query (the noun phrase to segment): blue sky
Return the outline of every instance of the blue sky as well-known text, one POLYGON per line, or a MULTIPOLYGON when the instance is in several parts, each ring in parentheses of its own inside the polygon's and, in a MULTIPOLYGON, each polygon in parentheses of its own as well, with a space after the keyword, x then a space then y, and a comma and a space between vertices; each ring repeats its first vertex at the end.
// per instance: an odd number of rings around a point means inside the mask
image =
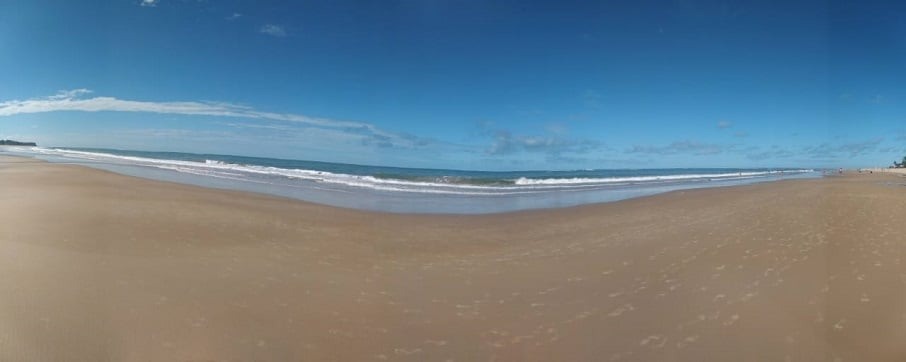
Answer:
POLYGON ((590 3, 514 1, 286 1, 138 0, 69 2, 37 0, 0 2, 0 137, 36 141, 43 145, 218 153, 385 165, 499 170, 529 169, 685 167, 843 167, 885 165, 906 155, 906 5, 894 2, 790 1, 607 1, 590 3))

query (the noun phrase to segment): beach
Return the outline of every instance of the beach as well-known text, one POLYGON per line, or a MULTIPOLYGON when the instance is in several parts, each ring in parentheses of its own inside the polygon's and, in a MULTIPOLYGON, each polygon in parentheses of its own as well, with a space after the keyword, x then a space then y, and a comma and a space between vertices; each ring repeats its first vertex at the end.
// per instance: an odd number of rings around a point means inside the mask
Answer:
POLYGON ((863 172, 869 172, 873 173, 875 172, 886 173, 891 174, 906 175, 906 168, 866 168, 868 169, 863 169, 863 172))
POLYGON ((679 191, 609 203, 484 215, 436 215, 396 214, 344 209, 270 196, 142 179, 78 166, 48 163, 26 158, 0 156, 0 360, 180 361, 395 360, 429 361, 520 360, 548 361, 609 360, 643 361, 760 360, 903 360, 906 356, 906 269, 901 260, 906 250, 906 180, 896 175, 848 173, 842 176, 679 191))

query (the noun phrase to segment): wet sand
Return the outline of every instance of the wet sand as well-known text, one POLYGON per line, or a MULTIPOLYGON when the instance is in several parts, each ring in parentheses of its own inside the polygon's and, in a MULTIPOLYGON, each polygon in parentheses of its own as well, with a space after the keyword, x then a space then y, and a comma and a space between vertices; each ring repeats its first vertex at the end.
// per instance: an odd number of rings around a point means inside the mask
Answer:
POLYGON ((0 360, 56 361, 67 360, 114 361, 477 360, 682 360, 844 360, 906 360, 906 268, 902 262, 906 245, 906 181, 899 176, 875 173, 677 192, 619 202, 560 209, 477 216, 400 215, 347 210, 265 196, 144 180, 81 167, 0 156, 0 360))

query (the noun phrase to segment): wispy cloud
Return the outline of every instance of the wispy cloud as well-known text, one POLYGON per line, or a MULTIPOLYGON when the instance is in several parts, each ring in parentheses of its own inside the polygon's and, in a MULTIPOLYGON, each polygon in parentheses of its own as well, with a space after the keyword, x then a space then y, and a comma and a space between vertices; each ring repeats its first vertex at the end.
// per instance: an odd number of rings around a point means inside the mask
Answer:
POLYGON ((125 100, 112 97, 85 97, 92 92, 86 89, 74 89, 60 92, 48 97, 0 102, 0 117, 24 114, 66 111, 93 112, 132 112, 197 116, 209 116, 239 118, 255 120, 286 122, 297 125, 331 130, 356 135, 365 142, 380 142, 381 146, 391 145, 395 147, 411 148, 420 147, 430 143, 430 140, 409 135, 386 131, 369 123, 328 119, 289 113, 278 113, 262 111, 250 107, 225 103, 187 101, 183 102, 160 102, 125 100))
POLYGON ((47 97, 47 99, 55 101, 60 100, 72 99, 80 96, 89 94, 93 93, 90 89, 79 88, 81 89, 65 90, 60 90, 57 94, 47 97))
POLYGON ((824 143, 814 146, 809 146, 804 149, 804 153, 812 158, 829 159, 848 157, 855 157, 864 155, 876 150, 883 140, 883 138, 877 138, 868 140, 856 142, 842 143, 824 143))
POLYGON ((156 7, 159 2, 159 0, 141 0, 139 4, 144 7, 156 7))
POLYGON ((506 155, 524 152, 535 153, 543 153, 549 156, 561 156, 566 153, 573 154, 583 154, 602 147, 602 143, 592 140, 567 137, 565 126, 560 124, 550 125, 545 129, 545 133, 541 135, 535 135, 517 134, 509 130, 501 129, 495 129, 491 123, 484 123, 479 125, 484 134, 492 137, 492 143, 486 148, 485 153, 489 155, 506 155))
POLYGON ((725 120, 722 120, 717 123, 717 127, 720 129, 727 129, 733 127, 733 123, 729 121, 725 120))
POLYGON ((540 136, 518 135, 506 131, 502 131, 497 133, 492 144, 487 150, 487 154, 497 155, 508 154, 521 151, 532 152, 538 152, 550 154, 573 153, 584 153, 600 146, 596 141, 571 139, 555 136, 540 136))
POLYGON ((273 24, 264 24, 259 30, 260 33, 276 37, 283 37, 287 36, 285 29, 281 26, 273 24))
POLYGON ((785 148, 776 145, 772 145, 769 149, 766 150, 756 147, 750 150, 746 153, 746 157, 752 160, 757 161, 767 160, 774 159, 783 159, 793 157, 800 153, 798 153, 789 149, 785 148))
POLYGON ((895 147, 880 147, 883 142, 883 138, 875 138, 862 141, 848 142, 826 142, 818 144, 799 147, 782 147, 777 145, 773 145, 769 148, 754 147, 742 153, 748 158, 757 161, 773 159, 785 159, 795 157, 799 157, 808 162, 838 162, 842 160, 855 158, 871 154, 875 152, 888 153, 898 149, 895 147))
POLYGON ((734 148, 734 145, 724 145, 685 140, 683 141, 676 141, 664 146, 636 145, 627 150, 626 153, 634 153, 660 155, 667 155, 688 154, 700 156, 703 155, 714 155, 726 152, 734 148))
POLYGON ((223 19, 230 21, 235 20, 243 16, 243 14, 235 12, 223 19))
POLYGON ((239 136, 233 132, 218 130, 196 130, 180 129, 162 128, 158 129, 152 128, 147 129, 112 130, 108 134, 118 140, 127 140, 145 142, 156 142, 156 139, 181 140, 188 140, 206 142, 212 141, 235 142, 239 136))
POLYGON ((883 138, 878 138, 863 141, 842 143, 830 142, 799 147, 785 147, 774 145, 769 147, 749 146, 738 144, 723 144, 692 141, 678 141, 662 146, 636 145, 626 151, 626 153, 648 154, 661 156, 678 155, 706 156, 724 154, 740 155, 755 161, 760 161, 774 159, 786 159, 796 157, 808 160, 832 162, 847 158, 853 158, 866 155, 879 150, 883 138))

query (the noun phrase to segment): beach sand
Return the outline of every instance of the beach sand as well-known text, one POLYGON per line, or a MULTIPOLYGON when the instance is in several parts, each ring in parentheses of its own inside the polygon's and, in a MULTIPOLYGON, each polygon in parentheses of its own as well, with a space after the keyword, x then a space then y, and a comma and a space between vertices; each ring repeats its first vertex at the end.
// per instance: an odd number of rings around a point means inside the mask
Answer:
POLYGON ((476 216, 402 215, 347 210, 266 196, 144 180, 81 167, 2 156, 0 172, 0 361, 210 361, 527 360, 736 361, 793 360, 906 360, 906 195, 906 178, 879 174, 853 174, 816 180, 793 180, 734 187, 682 191, 611 203, 559 209, 476 216))
POLYGON ((906 168, 867 168, 862 170, 864 171, 862 172, 878 172, 894 174, 902 175, 906 175, 906 168))

